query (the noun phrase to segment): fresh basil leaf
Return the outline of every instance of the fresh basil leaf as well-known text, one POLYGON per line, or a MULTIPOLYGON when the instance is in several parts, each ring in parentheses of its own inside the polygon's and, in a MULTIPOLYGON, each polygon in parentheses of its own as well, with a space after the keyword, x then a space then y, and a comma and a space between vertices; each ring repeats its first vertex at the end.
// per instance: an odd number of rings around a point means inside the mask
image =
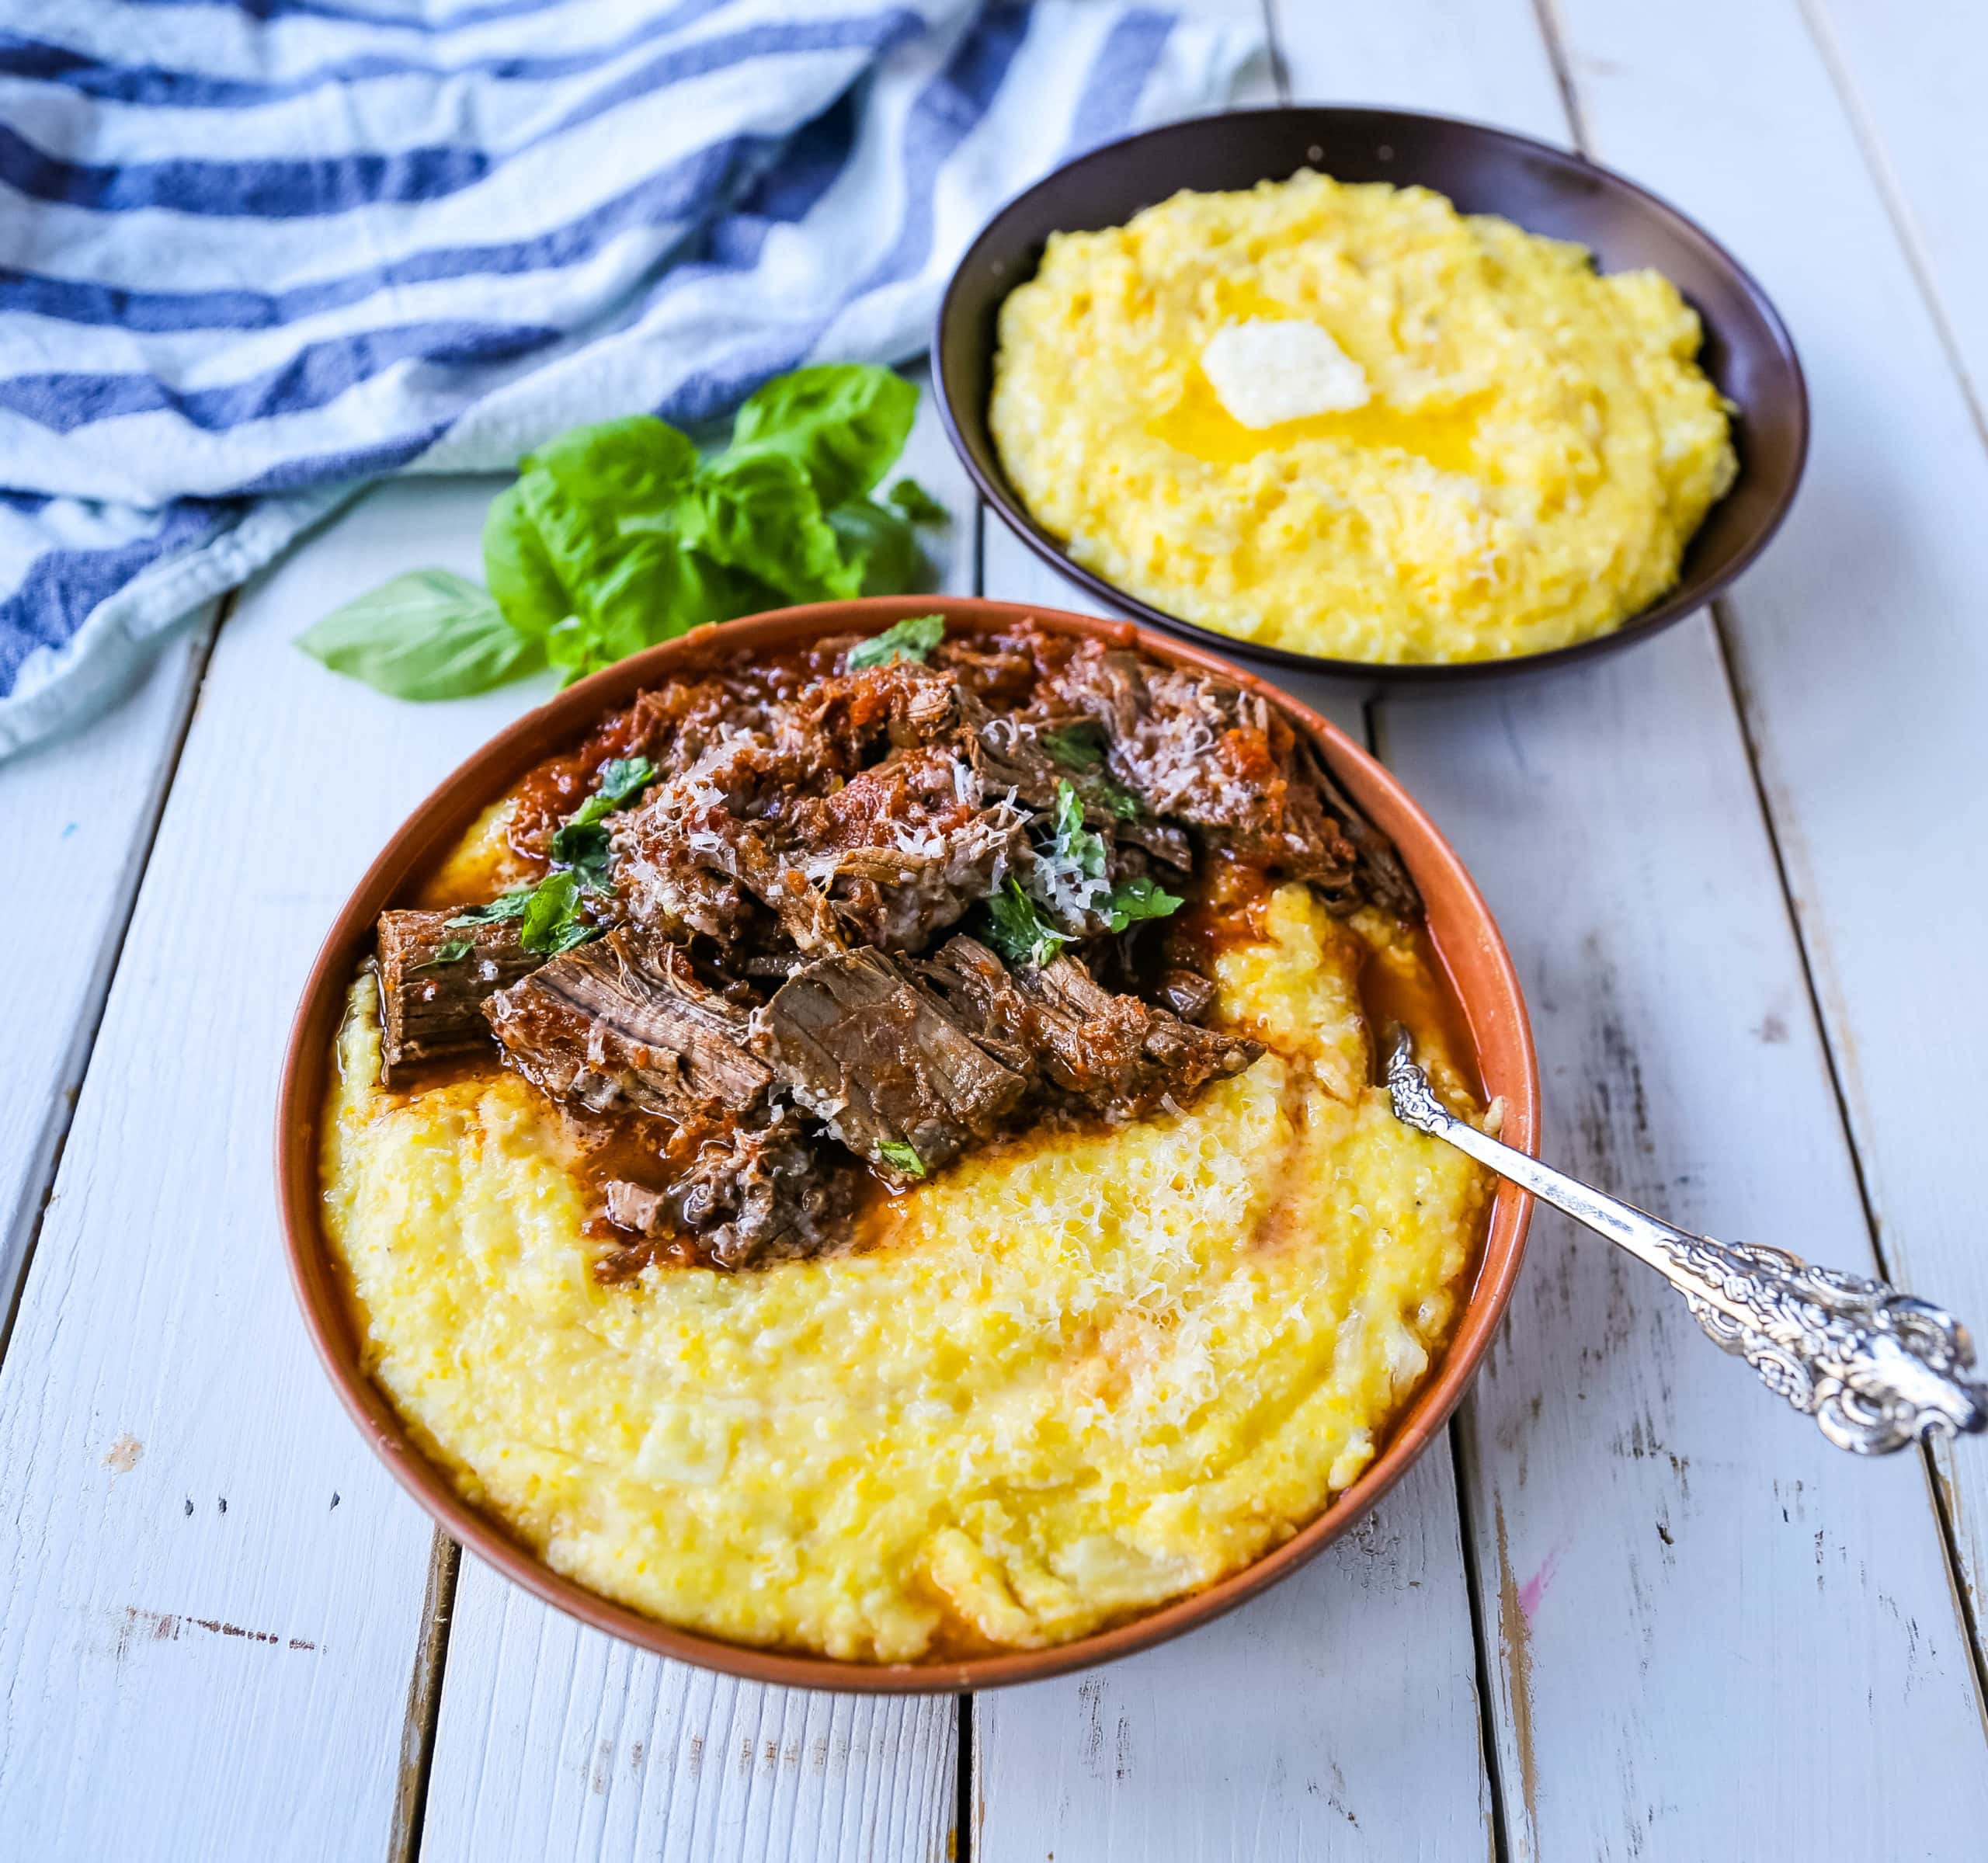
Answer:
POLYGON ((611 848, 609 831, 600 822, 582 822, 577 818, 556 829, 550 843, 551 857, 568 866, 588 890, 599 892, 611 890, 609 872, 611 848))
POLYGON ((709 620, 726 618, 767 605, 764 588, 696 554, 686 535, 699 520, 693 490, 698 471, 697 450, 686 435, 646 415, 582 427, 560 436, 524 461, 520 479, 485 527, 486 565, 518 627, 544 634, 547 657, 568 682, 709 620))
POLYGON ((846 664, 851 670, 886 665, 900 658, 922 662, 944 637, 945 623, 943 617, 937 614, 907 618, 848 651, 846 664))
POLYGON ((1100 779, 1095 786, 1106 805, 1117 819, 1130 821, 1140 819, 1147 812, 1142 800, 1131 791, 1107 779, 1100 779))
POLYGON ((792 603, 852 599, 861 591, 862 571, 848 558, 807 474, 798 460, 783 452, 766 451, 721 455, 699 475, 693 492, 695 520, 686 526, 688 542, 715 563, 752 576, 792 603))
POLYGON ((577 610, 551 631, 546 639, 547 657, 566 683, 693 627, 779 605, 779 598, 763 584, 711 561, 670 535, 652 534, 637 536, 613 556, 603 575, 581 589, 577 610))
POLYGON ((558 871, 547 875, 532 889, 522 914, 520 940, 526 950, 545 955, 556 954, 598 936, 600 928, 579 916, 582 884, 571 871, 558 871))
POLYGON ((940 524, 951 522, 950 511, 914 479, 908 477, 898 480, 886 494, 889 502, 900 509, 914 524, 940 524))
POLYGON ((1101 909, 1109 930, 1114 933, 1123 932, 1133 922, 1167 917, 1179 909, 1184 902, 1182 897, 1168 893, 1149 878, 1140 877, 1119 885, 1107 898, 1101 909))
POLYGON ((891 370, 866 364, 825 364, 803 368, 768 381, 742 405, 735 422, 731 450, 787 454, 799 465, 825 512, 869 493, 900 454, 912 429, 918 400, 917 388, 891 370))
POLYGON ((878 1149, 880 1157, 903 1174, 916 1180, 923 1180, 928 1174, 927 1169, 916 1150, 908 1143, 887 1141, 878 1143, 878 1149))
POLYGON ((859 580, 859 594, 868 596, 902 593, 911 589, 918 579, 921 566, 918 544, 909 523, 900 515, 869 500, 857 500, 830 510, 828 520, 836 534, 843 556, 859 580))
POLYGON ((1102 837, 1085 828, 1083 801, 1074 786, 1066 780, 1058 780, 1053 817, 1054 853, 1087 879, 1096 879, 1104 873, 1107 853, 1102 837))
MULTIPOLYGON (((474 947, 473 940, 465 938, 448 940, 440 946, 431 958, 411 968, 416 971, 453 964, 467 956, 474 947)), ((448 923, 454 923, 458 922, 452 919, 448 923)))
POLYGON ((482 549, 485 579, 506 620, 523 635, 540 641, 572 610, 571 602, 525 506, 520 485, 515 481, 493 501, 483 525, 482 549))
POLYGON ((985 903, 984 927, 987 942, 1011 965, 1029 964, 1041 966, 1048 964, 1069 940, 1042 918, 1035 905, 1012 876, 985 903))
POLYGON ((597 892, 611 890, 609 878, 610 836, 603 824, 605 817, 633 801, 656 776, 655 766, 646 757, 612 759, 603 766, 596 787, 578 810, 554 831, 548 847, 552 859, 570 866, 586 888, 597 892))
POLYGON ((528 670, 540 658, 535 645, 509 625, 497 604, 483 588, 451 571, 429 568, 406 572, 339 608, 298 637, 296 645, 328 667, 399 698, 422 701, 447 700, 485 691, 528 670))
POLYGON ((468 907, 444 922, 451 927, 509 921, 522 916, 535 888, 526 886, 509 891, 485 904, 468 907))
POLYGON ((1038 741, 1051 758, 1066 767, 1085 773, 1102 767, 1104 751, 1090 733, 1094 728, 1087 725, 1058 728, 1042 733, 1038 741))
POLYGON ((582 813, 598 808, 593 819, 626 807, 649 785, 657 774, 655 766, 646 756, 612 759, 603 766, 595 793, 583 806, 582 813))

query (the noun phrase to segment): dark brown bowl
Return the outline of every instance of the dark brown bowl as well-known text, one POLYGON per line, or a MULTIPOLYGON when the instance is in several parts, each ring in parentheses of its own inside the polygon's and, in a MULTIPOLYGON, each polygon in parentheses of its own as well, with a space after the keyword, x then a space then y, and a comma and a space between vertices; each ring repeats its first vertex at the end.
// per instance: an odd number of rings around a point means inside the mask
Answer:
POLYGON ((1001 210, 979 234, 956 269, 940 307, 931 363, 947 429, 971 478, 1011 529, 1043 560, 1101 601, 1149 624, 1263 662, 1306 669, 1375 688, 1490 677, 1567 665, 1639 642, 1719 594, 1766 546, 1791 505, 1803 469, 1809 427, 1806 387, 1791 338, 1764 292, 1731 256, 1696 224, 1635 183, 1569 152, 1491 127, 1417 113, 1363 107, 1296 106, 1188 119, 1106 145, 1058 169, 1001 210), (1010 292, 1034 274, 1051 232, 1107 229, 1178 192, 1241 190, 1311 167, 1342 181, 1421 184, 1447 195, 1462 212, 1499 214, 1528 231, 1585 245, 1606 272, 1653 266, 1669 277, 1699 313, 1705 332, 1700 364, 1736 410, 1733 426, 1740 474, 1686 547, 1679 582, 1662 599, 1606 634, 1548 652, 1487 660, 1413 664, 1346 660, 1262 646, 1180 620, 1137 599, 1077 564, 1029 514, 1004 474, 987 424, 999 308, 1010 292))
POLYGON ((738 1644, 669 1625, 615 1603, 552 1571, 497 1523, 462 1500, 446 1472, 426 1458, 364 1369, 337 1270, 321 1227, 320 1124, 332 1042, 353 971, 370 950, 377 915, 407 895, 495 797, 641 689, 685 669, 793 645, 831 632, 874 631, 906 616, 943 609, 953 627, 985 631, 1032 615, 1047 627, 1141 648, 1165 662, 1226 673, 1272 700, 1317 742, 1336 776, 1396 846, 1424 895, 1430 932, 1467 1022, 1486 1091, 1504 1100, 1504 1138, 1531 1153, 1536 1145, 1538 1086, 1529 1023, 1517 976, 1487 907, 1454 852, 1389 773, 1328 723, 1291 698, 1207 651, 1128 624, 971 599, 906 597, 803 607, 704 629, 624 661, 572 686, 498 735, 442 782, 391 838, 339 915, 314 963, 290 1037, 277 1109, 275 1164, 287 1251, 305 1321, 339 1397, 394 1475, 449 1535, 526 1589, 586 1624, 653 1652, 759 1681, 825 1688, 891 1692, 950 1692, 1037 1679, 1129 1653, 1209 1619, 1290 1572, 1364 1517, 1421 1452, 1455 1408, 1500 1319, 1520 1266, 1531 1200, 1507 1183, 1496 1194, 1474 1284, 1448 1350, 1365 1474, 1288 1541, 1217 1585, 1107 1631, 1043 1650, 921 1664, 870 1665, 738 1644))

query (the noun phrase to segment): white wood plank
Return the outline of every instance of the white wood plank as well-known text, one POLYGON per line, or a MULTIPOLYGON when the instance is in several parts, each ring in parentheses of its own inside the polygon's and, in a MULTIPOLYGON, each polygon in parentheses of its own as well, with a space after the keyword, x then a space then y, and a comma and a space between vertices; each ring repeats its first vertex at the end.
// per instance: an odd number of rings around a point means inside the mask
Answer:
MULTIPOLYGON (((1176 1859, 1482 1855, 1489 1847, 1489 1785, 1482 1765, 1474 1639, 1448 1440, 1438 1442, 1365 1524, 1303 1573, 1218 1621, 1122 1664, 975 1698, 973 1856, 1006 1863, 1051 1854, 1100 1863, 1173 1863, 1176 1859)), ((983 577, 988 595, 1090 613, 1096 607, 1033 555, 989 512, 983 522, 983 577)), ((1275 677, 1363 742, 1364 721, 1358 694, 1314 679, 1275 677)))
MULTIPOLYGON (((1733 243, 1781 304, 1803 353, 1816 417, 1807 479, 1785 537, 1735 592, 1729 637, 1885 1257, 1902 1284, 1988 1327, 1988 1269, 1971 1166, 1981 1152, 1969 1092, 1988 1032, 1977 952, 1988 901, 1976 771, 1988 728, 1988 457, 1899 237, 1795 0, 1674 0, 1663 16, 1576 0, 1565 9, 1570 57, 1601 157, 1627 165, 1733 243), (1716 60, 1690 56, 1693 40, 1721 48, 1716 60)), ((1988 1614, 1988 1453, 1976 1441, 1938 1455, 1978 1626, 1988 1614)), ((1943 40, 1940 11, 1892 13, 1890 30, 1924 41, 1917 63, 1947 57, 1979 71, 1979 33, 1943 40)), ((1979 115, 1938 105, 1950 147, 1979 151, 1979 115)))
MULTIPOLYGON (((1771 1832, 1770 1854, 1899 1851, 1898 1808, 1913 1806, 1917 1854, 1965 1855, 1983 1811, 1979 1705, 1920 1468, 1910 1458, 1869 1466, 1840 1455, 1709 1347, 1668 1293, 1550 1215, 1539 1222, 1509 1326, 1461 1416, 1482 1619, 1489 1626, 1500 1790, 1514 1857, 1729 1856, 1771 1832)), ((1551 1155, 1680 1219, 1868 1266, 1870 1243, 1728 686, 1707 624, 1699 619, 1624 659, 1581 676, 1378 708, 1381 749, 1451 834, 1489 896, 1526 979, 1543 1061, 1551 1155)), ((1463 10, 1433 3, 1386 9, 1392 60, 1439 46, 1444 107, 1564 141, 1568 130, 1526 0, 1463 10)), ((1288 9, 1285 53, 1299 92, 1349 89, 1346 40, 1315 11, 1288 9)), ((1735 9, 1680 29, 1674 7, 1646 19, 1696 50, 1702 86, 1729 81, 1703 47, 1729 43, 1735 9)), ((1670 145, 1680 142, 1676 68, 1659 102, 1670 145)), ((1760 68, 1734 89, 1752 107, 1773 75, 1760 68)), ((1405 88, 1380 73, 1357 89, 1399 96, 1405 88)), ((1785 215, 1785 196, 1763 189, 1762 210, 1785 215)), ((1746 168, 1721 158, 1729 195, 1746 168)), ((1623 156, 1632 172, 1663 188, 1663 176, 1623 156)))
POLYGON ((290 645, 300 625, 373 579, 381 561, 473 562, 476 520, 488 491, 429 485, 366 501, 334 533, 245 592, 217 642, 131 921, 0 1378, 0 1559, 12 1588, 0 1634, 0 1795, 11 1854, 340 1859, 386 1852, 401 1783, 401 1740, 433 1536, 334 1403, 295 1312, 271 1209, 269 1157, 277 1060, 306 966, 344 893, 409 805, 473 743, 530 700, 524 691, 416 712, 324 672, 290 645))
POLYGON ((1124 1661, 1062 1679, 975 1698, 973 1857, 997 1863, 1064 1856, 1090 1863, 1163 1863, 1171 1859, 1460 1858, 1491 1853, 1491 1796, 1479 1754, 1479 1705, 1448 1444, 1440 1440, 1367 1522, 1301 1572, 1218 1623, 1124 1661))
MULTIPOLYGON (((1988 1814, 1988 1778, 1971 1667, 1919 1458, 1865 1464, 1837 1451, 1704 1340, 1675 1296, 1636 1264, 1550 1214, 1540 1218, 1510 1320, 1461 1417, 1483 1620, 1498 1632, 1493 1672, 1507 1823, 1518 1858, 1728 1855, 1739 1830, 1771 1830, 1780 1854, 1893 1853, 1899 1807, 1910 1804, 1918 1854, 1959 1858, 1988 1814)), ((1781 892, 1708 629, 1696 620, 1605 669, 1499 698, 1493 716, 1464 700, 1385 708, 1382 729, 1390 763, 1435 811, 1493 902, 1525 979, 1542 1058, 1548 1152, 1571 1170, 1692 1227, 1793 1246, 1830 1263, 1868 1270, 1872 1253, 1781 892)))
POLYGON ((640 1858, 693 1863, 718 1858, 807 1863, 861 1863, 899 1858, 927 1863, 945 1854, 957 1806, 956 1703, 952 1697, 869 1697, 763 1687, 647 1656, 542 1606, 473 1558, 464 1560, 421 1853, 431 1863, 485 1863, 491 1858, 640 1858))
POLYGON ((0 839, 18 885, 33 877, 37 926, 60 930, 54 938, 26 935, 27 920, 18 918, 4 944, 18 961, 34 954, 33 988, 13 992, 8 1010, 8 1066, 0 1076, 0 1336, 40 1211, 54 1159, 68 1127, 113 967, 214 628, 213 607, 178 633, 137 676, 133 690, 86 728, 0 765, 0 839))
POLYGON ((1983 80, 1988 80, 1988 12, 1975 0, 1919 0, 1906 9, 1875 0, 1810 0, 1807 15, 1889 194, 1892 212, 1943 315, 1947 335, 1972 386, 1977 421, 1988 408, 1988 243, 1981 237, 1981 202, 1988 196, 1988 134, 1984 134, 1980 108, 1983 80))
MULTIPOLYGON (((637 1653, 575 1626, 471 1561, 465 1564, 450 1638, 423 1831, 424 1858, 499 1859, 661 1854, 673 1858, 839 1858, 922 1862, 943 1854, 956 1816, 957 1706, 952 1698, 897 1705, 723 1681, 696 1669, 637 1653), (750 1737, 756 1758, 742 1761, 742 1742, 750 1737)), ((934 587, 970 591, 975 565, 974 501, 927 394, 902 466, 956 515, 922 533, 934 587)))

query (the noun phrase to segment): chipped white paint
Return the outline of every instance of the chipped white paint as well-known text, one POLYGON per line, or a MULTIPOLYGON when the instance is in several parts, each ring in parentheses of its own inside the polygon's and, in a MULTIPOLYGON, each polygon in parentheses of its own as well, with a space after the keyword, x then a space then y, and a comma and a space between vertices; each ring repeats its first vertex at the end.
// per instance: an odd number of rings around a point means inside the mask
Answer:
POLYGON ((467 489, 423 487, 370 502, 243 596, 220 634, 139 894, 0 1378, 0 1561, 10 1589, 0 1620, 0 1852, 34 1857, 347 1858, 385 1853, 432 1536, 335 1405, 304 1337, 277 1240, 269 1166, 276 1068, 305 970, 335 906, 409 804, 525 697, 410 713, 302 659, 289 638, 325 608, 396 566, 434 557, 441 534, 473 541, 481 499, 467 489))
MULTIPOLYGON (((422 1857, 494 1863, 544 1857, 770 1858, 919 1863, 943 1856, 956 1813, 956 1706, 952 1698, 895 1704, 725 1681, 586 1632, 467 1560, 457 1600, 433 1764, 422 1857)), ((937 587, 970 592, 974 571, 973 499, 927 395, 902 465, 954 516, 921 532, 937 587)))
MULTIPOLYGON (((394 1844, 433 1541, 325 1392, 284 1284, 266 1165, 275 1066, 295 992, 321 928, 378 843, 430 784, 537 690, 412 711, 302 663, 288 638, 344 596, 423 561, 473 568, 487 485, 401 486, 370 497, 248 591, 221 636, 91 1051, 101 985, 187 700, 196 642, 176 644, 137 700, 80 739, 0 770, 3 843, 79 930, 44 958, 0 1102, 1 1296, 66 1114, 55 1098, 90 1062, 0 1383, 0 1798, 10 1856, 374 1857, 394 1844)), ((1785 537, 1735 595, 1729 626, 1771 812, 1889 1259, 1904 1278, 1988 1325, 1988 1280, 1947 1114, 1918 1098, 1915 1051, 1962 1080, 1988 1031, 1966 960, 1988 904, 1980 864, 1944 857, 1979 840, 1969 759, 1988 718, 1988 461, 1941 333, 1982 382, 1988 305, 1974 229, 1976 12, 1947 0, 1903 12, 1866 0, 1555 0, 1573 93, 1594 148, 1707 220, 1775 294, 1802 346, 1819 416, 1809 483, 1785 537)), ((1764 1830, 1788 1854, 1900 1854, 1892 1818, 1911 1807, 1917 1854, 1971 1856, 1988 1818, 1979 1709, 1921 1465, 1837 1457, 1703 1342, 1667 1295, 1549 1220, 1461 1432, 1504 1822, 1514 1858, 1720 1857, 1764 1830)), ((1382 747, 1472 864, 1521 961, 1541 1038, 1553 1156, 1684 1220, 1856 1266, 1870 1251, 1801 965, 1720 658, 1702 619, 1587 675, 1375 708, 1382 747)), ((1483 1855, 1491 1812, 1451 1460, 1438 1452, 1319 1563, 1240 1612, 1144 1658, 975 1703, 973 1854, 993 1862, 1483 1855)), ((470 1561, 455 1600, 422 1842, 432 1858, 938 1858, 954 1833, 956 1707, 755 1689, 642 1656, 560 1619, 470 1561)), ((1326 8, 1281 0, 1277 23, 1297 95, 1402 103, 1570 138, 1531 0, 1326 8)), ((1074 607, 1074 594, 992 522, 985 529, 985 593, 1074 607)), ((1970 1570, 1988 1563, 1988 1461, 1964 1448, 1954 1498, 1970 1570)), ((964 490, 928 419, 910 468, 960 512, 964 490)), ((974 525, 942 537, 944 587, 971 586, 974 525)), ((1302 693, 1358 735, 1358 697, 1308 683, 1302 693)))
MULTIPOLYGON (((1858 1464, 1829 1448, 1703 1340, 1673 1297, 1625 1260, 1549 1215, 1537 1228, 1508 1326, 1461 1418, 1482 1611, 1490 1637, 1500 1775, 1512 1854, 1521 1857, 1730 1854, 1736 1832, 1770 1830, 1780 1854, 1894 1847, 1897 1813, 1909 1804, 1924 1854, 1959 1856, 1988 1811, 1988 1771, 1965 1632, 1955 1611, 1924 1472, 1915 1458, 1858 1464)), ((1707 622, 1701 618, 1596 672, 1378 710, 1380 749, 1455 839, 1485 888, 1520 964, 1534 1017, 1546 1089, 1548 1152, 1578 1173, 1692 1225, 1736 1238, 1783 1243, 1831 1263, 1868 1267, 1872 1250, 1726 677, 1707 622)), ((1527 0, 1469 9, 1433 4, 1387 10, 1399 47, 1441 42, 1453 83, 1440 103, 1564 141, 1569 130, 1527 0)), ((1664 189, 1653 163, 1691 141, 1730 199, 1736 168, 1699 119, 1692 137, 1675 133, 1686 85, 1678 8, 1641 15, 1644 36, 1674 37, 1679 56, 1648 91, 1650 141, 1632 155, 1610 141, 1579 51, 1569 60, 1576 101, 1604 156, 1664 189)), ((1309 9, 1286 18, 1286 54, 1295 85, 1344 92, 1343 49, 1309 9)), ((1698 92, 1729 89, 1737 111, 1768 82, 1764 69, 1735 82, 1724 59, 1694 61, 1698 92)), ((1764 218, 1833 226, 1819 201, 1805 217, 1770 190, 1757 194, 1764 218)), ((1742 37, 1750 16, 1772 9, 1718 9, 1717 43, 1742 37)))
POLYGON ((1213 1624, 1122 1663, 975 1699, 974 1856, 996 1863, 1066 1856, 1087 1863, 1175 1863, 1176 1859, 1461 1858, 1491 1851, 1490 1788, 1481 1763, 1476 1681, 1448 1446, 1442 1437, 1366 1522, 1281 1585, 1213 1624))
MULTIPOLYGON (((1948 1304, 1988 1333, 1988 1252, 1984 1252, 1973 1090, 1988 1033, 1979 955, 1988 897, 1979 772, 1988 717, 1988 452, 1850 120, 1795 0, 1756 0, 1739 12, 1717 0, 1674 0, 1661 31, 1646 10, 1580 3, 1566 8, 1566 32, 1600 155, 1631 166, 1743 253, 1788 317, 1806 367, 1816 418, 1807 480, 1783 540, 1733 596, 1730 638, 1783 854, 1887 1260, 1903 1285, 1948 1304), (1685 47, 1715 33, 1721 56, 1694 61, 1685 47)), ((1949 224, 1958 199, 1927 193, 1923 138, 1942 123, 1961 175, 1980 166, 1980 114, 1946 85, 1929 87, 1910 137, 1899 120, 1907 103, 1888 80, 1879 133, 1911 156, 1898 168, 1925 224, 1949 224)), ((1941 1454, 1979 1625, 1988 1606, 1988 1455, 1979 1442, 1941 1454)), ((1941 39, 1944 9, 1892 12, 1888 30, 1927 47, 1898 62, 1921 70, 1937 55, 1979 73, 1983 27, 1941 39)), ((1976 357, 1988 311, 1970 275, 1936 266, 1953 325, 1976 357)))
MULTIPOLYGON (((975 1698, 975 1856, 1004 1863, 1054 1854, 1091 1863, 1173 1863, 1174 1858, 1475 1856, 1489 1850, 1489 1785, 1482 1764, 1474 1649, 1451 1459, 1443 1439, 1362 1527, 1286 1583, 1188 1636, 1120 1665, 975 1698), (1419 1783, 1405 1790, 1408 1755, 1419 1783)), ((990 512, 982 523, 985 593, 1003 598, 1097 613, 1082 594, 1030 554, 990 512)), ((1361 742, 1364 724, 1358 697, 1318 680, 1277 679, 1361 742)))
POLYGON ((64 1135, 159 807, 213 631, 212 611, 174 638, 140 676, 135 691, 83 732, 0 765, 0 839, 12 885, 35 902, 31 914, 15 913, 3 946, 19 962, 33 954, 33 987, 11 991, 7 1010, 7 1066, 0 1071, 0 1330, 42 1208, 54 1159, 64 1135))
POLYGON ((958 1802, 954 1698, 863 1697, 760 1687, 646 1656, 546 1608, 473 1559, 464 1559, 421 1850, 425 1863, 495 1863, 500 1859, 638 1858, 690 1863, 717 1857, 770 1863, 934 1863, 946 1855, 958 1802))

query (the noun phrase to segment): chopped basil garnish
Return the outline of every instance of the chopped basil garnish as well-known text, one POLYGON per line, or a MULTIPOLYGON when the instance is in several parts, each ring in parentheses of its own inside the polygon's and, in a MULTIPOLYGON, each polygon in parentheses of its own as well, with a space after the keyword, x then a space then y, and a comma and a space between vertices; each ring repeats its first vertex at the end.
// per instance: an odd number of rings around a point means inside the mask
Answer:
POLYGON ((943 616, 933 614, 907 619, 850 649, 846 659, 849 669, 857 669, 885 665, 900 658, 922 662, 944 637, 945 623, 943 616))
POLYGON ((526 950, 544 955, 556 954, 598 936, 601 928, 579 916, 581 882, 570 870, 551 873, 533 885, 515 889, 485 905, 468 908, 446 921, 450 926, 472 925, 521 919, 520 940, 526 950))
POLYGON ((928 1175, 926 1166, 916 1150, 909 1144, 898 1142, 882 1142, 878 1147, 880 1157, 903 1175, 921 1180, 928 1175))
POLYGON ((1069 940, 1041 916, 1036 905, 1012 876, 985 903, 986 941, 1010 965, 1046 965, 1069 940))
MULTIPOLYGON (((453 964, 467 956, 474 947, 473 940, 465 938, 455 938, 446 941, 438 947, 433 955, 412 968, 416 971, 453 964)), ((459 923, 455 919, 450 919, 450 923, 459 923)))
POLYGON ((1059 728, 1043 733, 1039 742, 1053 759, 1069 768, 1082 773, 1098 770, 1103 764, 1104 750, 1090 734, 1094 727, 1086 725, 1059 728))
POLYGON ((549 846, 552 859, 570 866, 591 891, 607 891, 610 836, 603 823, 606 816, 629 805, 655 777, 655 768, 646 757, 613 759, 603 766, 597 787, 578 811, 554 832, 549 846))
POLYGON ((1183 903, 1183 898, 1166 892, 1149 878, 1140 877, 1120 885, 1107 898, 1101 909, 1110 931, 1121 933, 1135 921, 1159 919, 1170 916, 1183 903))
POLYGON ((446 923, 451 926, 499 923, 522 917, 534 889, 531 885, 513 889, 483 905, 468 907, 450 918, 446 923))

